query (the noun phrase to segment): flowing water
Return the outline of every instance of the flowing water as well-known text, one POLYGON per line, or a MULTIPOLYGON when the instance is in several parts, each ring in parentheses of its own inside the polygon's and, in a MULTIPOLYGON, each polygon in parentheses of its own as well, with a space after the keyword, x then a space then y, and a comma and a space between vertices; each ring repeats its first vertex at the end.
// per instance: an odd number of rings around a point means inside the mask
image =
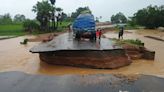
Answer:
MULTIPOLYGON (((29 52, 29 49, 35 45, 39 44, 37 43, 39 42, 31 42, 26 45, 22 45, 18 44, 26 37, 20 37, 11 39, 3 40, 0 41, 0 72, 13 71, 21 71, 26 73, 35 74, 52 75, 56 75, 75 74, 98 74, 102 73, 107 74, 119 74, 117 73, 126 74, 140 74, 153 75, 160 76, 164 77, 164 49, 163 51, 164 46, 164 42, 151 39, 143 37, 142 35, 138 35, 134 33, 127 33, 126 35, 125 33, 125 38, 138 38, 145 42, 145 45, 148 49, 156 51, 155 61, 142 60, 138 60, 134 61, 133 62, 131 65, 121 68, 112 70, 108 69, 95 69, 81 68, 65 66, 50 65, 42 62, 40 61, 39 56, 38 54, 33 54, 29 52)), ((117 34, 111 32, 106 34, 106 36, 110 38, 116 37, 117 39, 117 34)))

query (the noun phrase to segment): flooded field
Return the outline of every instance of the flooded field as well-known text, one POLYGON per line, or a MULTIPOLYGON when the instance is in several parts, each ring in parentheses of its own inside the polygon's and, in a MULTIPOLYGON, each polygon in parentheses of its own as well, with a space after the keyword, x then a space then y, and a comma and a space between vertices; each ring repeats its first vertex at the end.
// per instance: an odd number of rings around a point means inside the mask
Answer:
MULTIPOLYGON (((137 35, 136 33, 130 32, 124 35, 125 37, 123 38, 127 39, 134 38, 134 39, 137 38, 141 39, 145 44, 146 48, 156 51, 155 61, 139 60, 133 61, 133 63, 129 66, 113 70, 106 69, 106 70, 93 69, 83 68, 72 67, 64 66, 51 65, 41 62, 39 58, 38 54, 33 54, 29 52, 29 49, 35 45, 39 44, 37 43, 39 42, 30 42, 26 45, 22 45, 18 44, 26 37, 20 37, 11 39, 3 40, 0 41, 0 72, 11 71, 21 71, 26 73, 35 74, 52 75, 56 75, 75 74, 98 74, 102 73, 107 74, 119 74, 117 73, 126 74, 140 74, 153 75, 160 76, 164 77, 164 49, 163 51, 164 46, 164 42, 155 40, 148 38, 143 37, 143 35, 137 35)), ((110 32, 106 34, 106 37, 111 38, 116 37, 117 39, 117 34, 112 32, 110 32)))

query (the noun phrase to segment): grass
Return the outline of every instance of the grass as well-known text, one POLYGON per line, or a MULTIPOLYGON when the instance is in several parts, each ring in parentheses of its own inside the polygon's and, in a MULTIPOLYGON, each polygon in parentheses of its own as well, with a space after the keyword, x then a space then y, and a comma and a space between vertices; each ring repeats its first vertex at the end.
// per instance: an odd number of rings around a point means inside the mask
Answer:
POLYGON ((23 26, 20 24, 12 24, 8 25, 0 25, 0 36, 21 36, 26 34, 25 30, 24 32, 23 30, 23 26))
MULTIPOLYGON (((30 33, 25 32, 23 28, 23 25, 21 24, 9 24, 7 25, 0 25, 0 36, 22 36, 28 34, 30 33)), ((61 26, 59 23, 59 27, 58 30, 52 31, 54 32, 60 32, 64 30, 64 28, 68 28, 68 25, 72 22, 68 22, 64 21, 65 22, 62 22, 61 26)), ((35 35, 39 34, 50 33, 51 31, 41 31, 43 32, 39 31, 35 31, 31 34, 35 35)))
POLYGON ((133 45, 141 47, 145 46, 144 45, 144 44, 141 40, 137 39, 135 40, 131 39, 123 40, 114 39, 112 40, 116 41, 117 44, 121 45, 126 44, 133 45))
POLYGON ((71 22, 64 21, 64 23, 63 21, 61 25, 59 25, 59 28, 67 28, 68 26, 71 22))

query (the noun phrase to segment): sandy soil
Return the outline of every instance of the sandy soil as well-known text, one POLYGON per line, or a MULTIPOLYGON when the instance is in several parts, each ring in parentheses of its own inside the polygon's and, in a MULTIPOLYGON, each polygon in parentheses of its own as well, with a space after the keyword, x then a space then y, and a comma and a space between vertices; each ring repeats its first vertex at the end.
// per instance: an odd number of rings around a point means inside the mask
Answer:
MULTIPOLYGON (((32 38, 32 36, 27 36, 10 39, 0 41, 0 72, 11 71, 21 71, 26 73, 35 74, 52 75, 56 75, 75 74, 98 74, 102 73, 107 74, 139 74, 154 75, 164 77, 164 52, 163 47, 164 49, 164 43, 160 41, 158 41, 151 39, 143 37, 145 35, 141 34, 136 34, 134 30, 130 30, 132 31, 126 33, 124 38, 128 39, 129 38, 134 38, 132 39, 138 38, 145 42, 145 45, 148 49, 156 51, 155 61, 139 60, 135 61, 129 66, 113 70, 106 70, 92 69, 82 68, 63 66, 51 65, 41 62, 39 58, 38 54, 33 54, 29 52, 29 49, 35 45, 36 45, 40 42, 30 42, 26 45, 20 45, 19 42, 26 38, 32 38)), ((104 34, 107 36, 105 37, 111 38, 116 37, 117 39, 117 33, 111 32, 104 34)))

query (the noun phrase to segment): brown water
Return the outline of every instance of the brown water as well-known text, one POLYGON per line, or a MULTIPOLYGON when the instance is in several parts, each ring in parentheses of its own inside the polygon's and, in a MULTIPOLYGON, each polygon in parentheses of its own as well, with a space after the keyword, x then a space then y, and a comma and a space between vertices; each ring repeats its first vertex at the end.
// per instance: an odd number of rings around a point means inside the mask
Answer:
MULTIPOLYGON (((142 37, 144 36, 133 34, 135 33, 130 33, 132 34, 125 34, 129 37, 135 38, 139 38, 143 41, 144 41, 147 48, 151 50, 155 50, 156 52, 155 61, 139 60, 135 61, 129 66, 113 70, 101 70, 97 69, 79 68, 75 67, 61 66, 49 65, 40 61, 38 55, 39 54, 33 54, 29 52, 29 49, 39 43, 29 43, 26 45, 20 45, 19 42, 23 40, 26 37, 21 37, 5 40, 1 40, 0 43, 0 72, 11 71, 21 71, 27 73, 35 74, 54 75, 76 74, 93 74, 106 73, 104 74, 114 73, 119 74, 117 73, 128 74, 140 74, 155 75, 164 77, 164 49, 163 51, 164 46, 164 42, 154 40, 152 39, 142 37)), ((113 33, 108 33, 107 35, 108 37, 112 37, 116 36, 117 38, 117 34, 113 33)))

